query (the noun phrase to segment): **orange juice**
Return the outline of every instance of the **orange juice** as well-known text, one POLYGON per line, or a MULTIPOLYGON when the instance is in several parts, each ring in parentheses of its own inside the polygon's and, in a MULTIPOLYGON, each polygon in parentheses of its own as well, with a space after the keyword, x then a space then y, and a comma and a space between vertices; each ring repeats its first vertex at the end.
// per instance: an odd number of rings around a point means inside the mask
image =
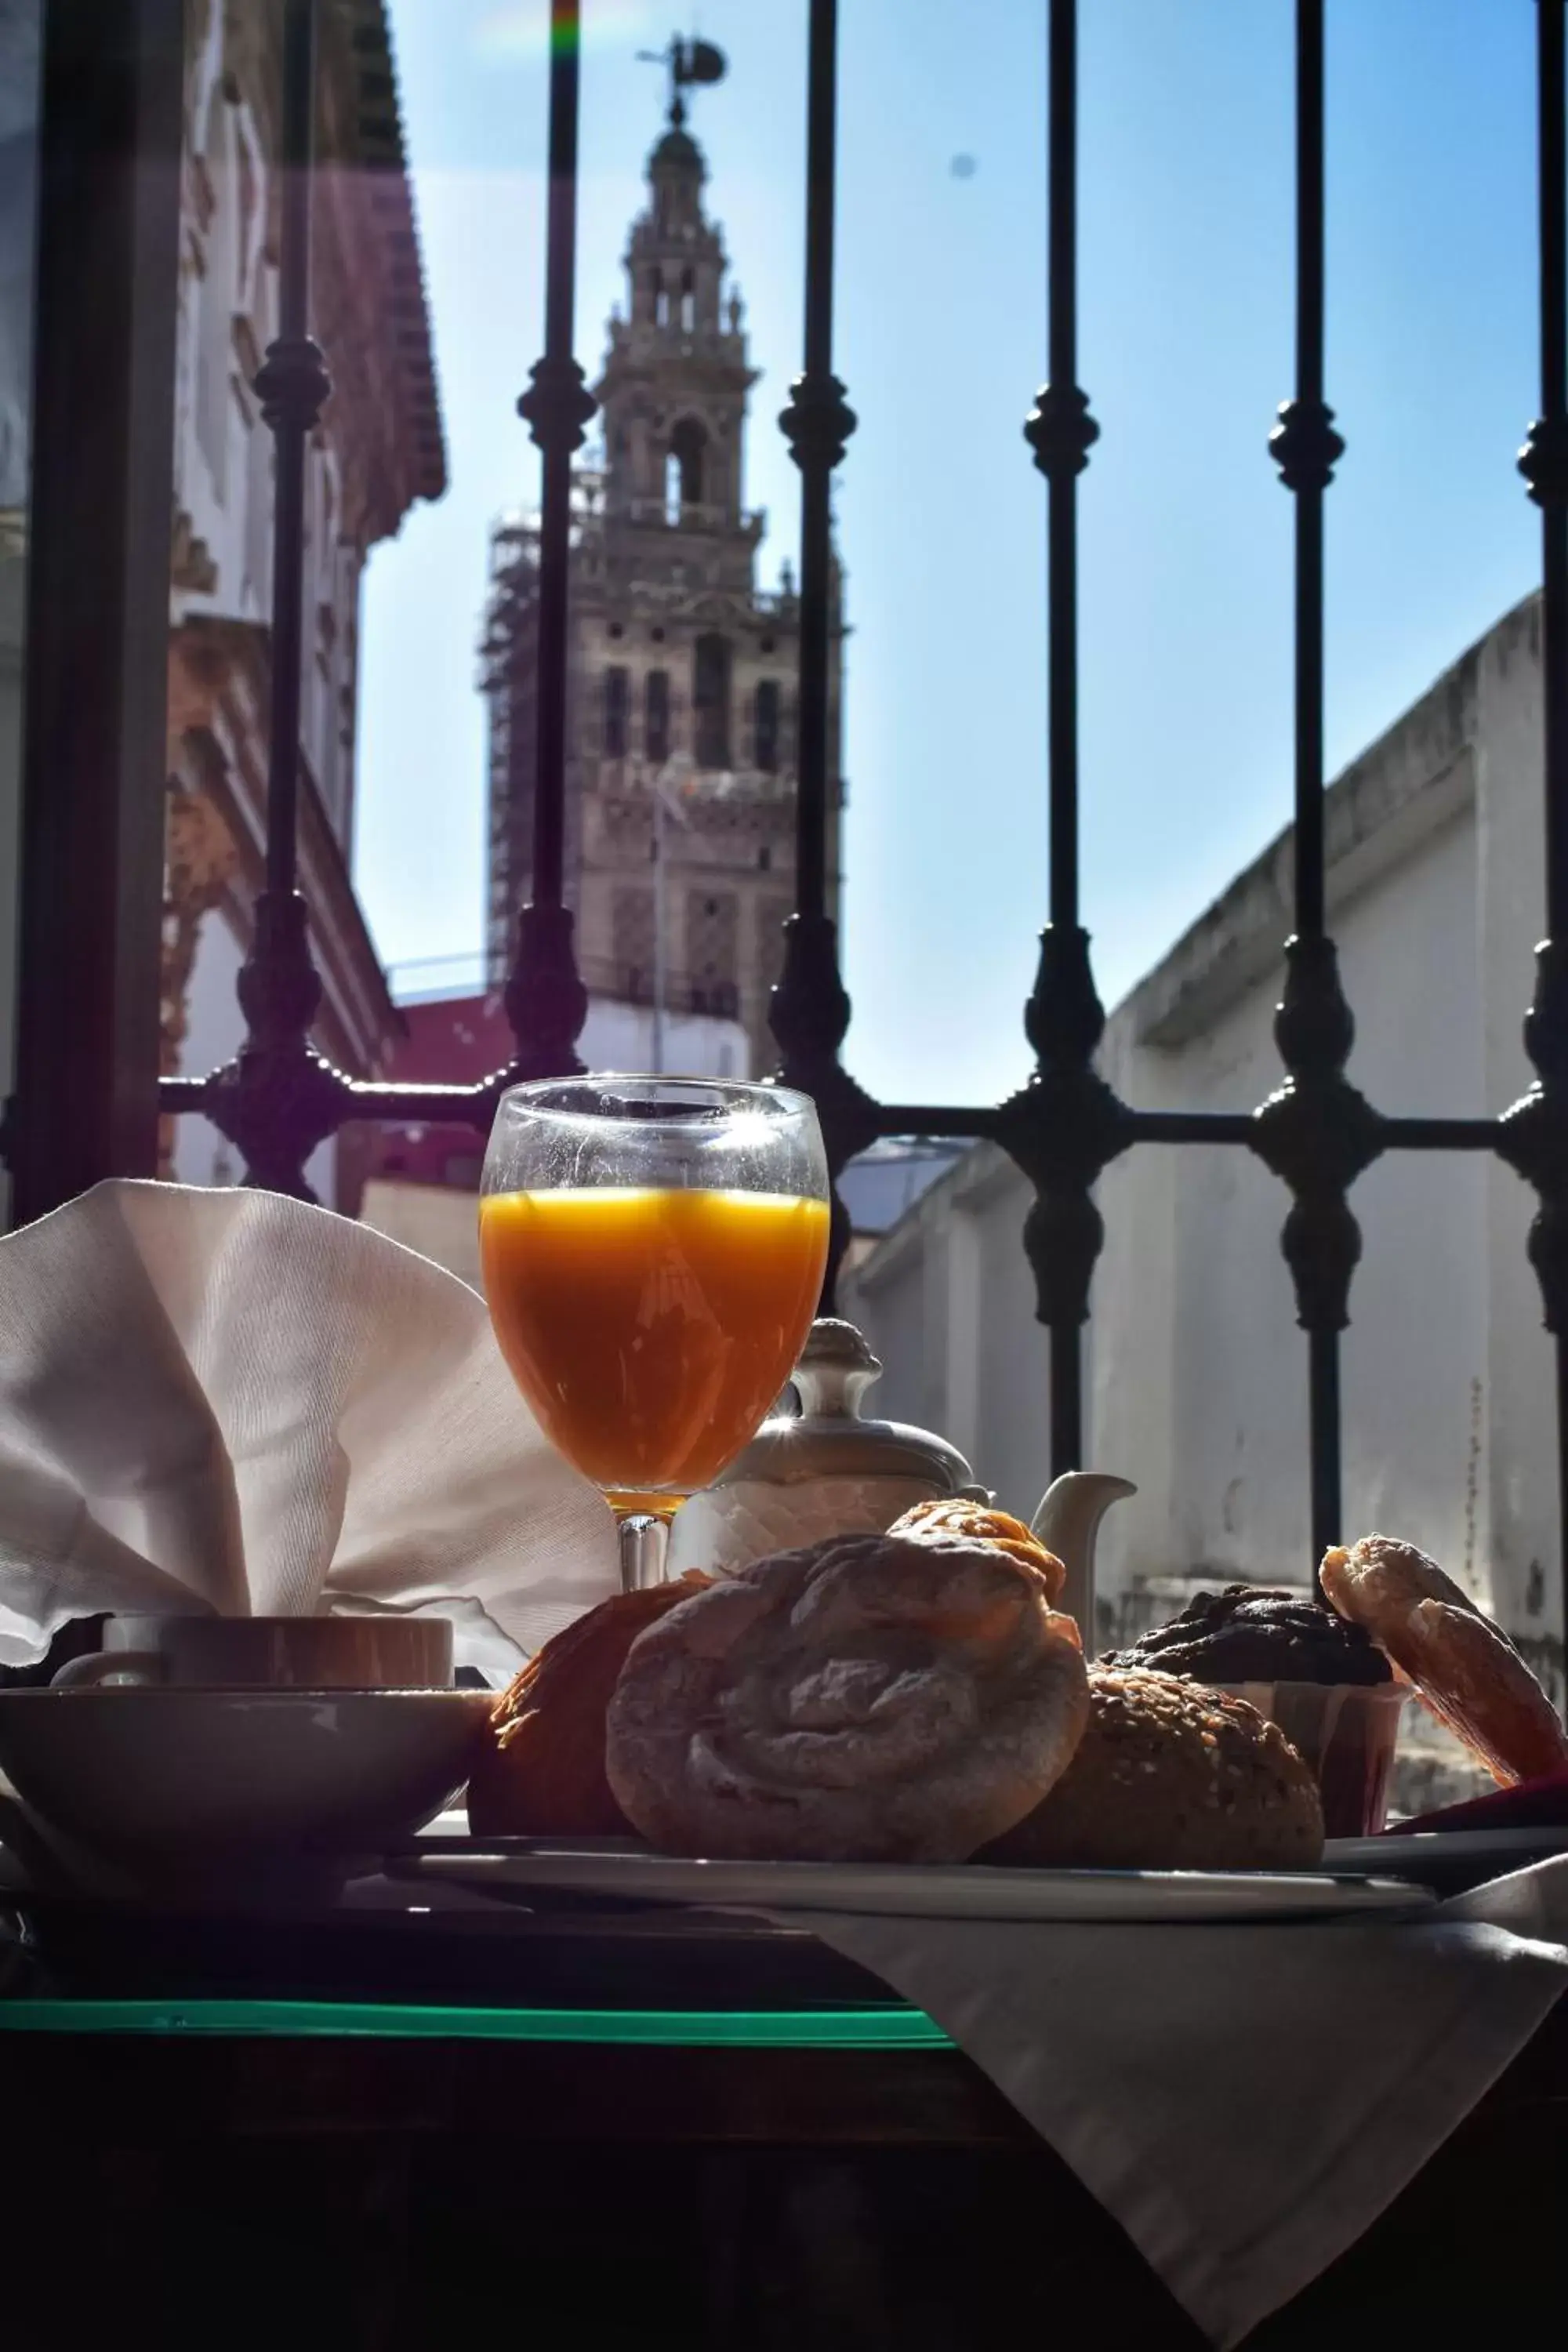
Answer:
POLYGON ((480 1245, 485 1286, 497 1338, 519 1385, 558 1451, 626 1507, 650 1507, 708 1486, 753 1435, 791 1374, 816 1307, 828 1245, 828 1208, 823 1201, 740 1192, 605 1187, 489 1194, 480 1202, 480 1245))

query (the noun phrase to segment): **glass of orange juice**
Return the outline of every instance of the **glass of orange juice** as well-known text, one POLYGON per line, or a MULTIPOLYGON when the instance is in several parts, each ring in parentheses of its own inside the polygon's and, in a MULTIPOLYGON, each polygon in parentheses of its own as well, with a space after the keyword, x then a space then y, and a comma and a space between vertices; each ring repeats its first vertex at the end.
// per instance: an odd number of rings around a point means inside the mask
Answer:
POLYGON ((500 1345, 521 1390, 559 1452, 602 1489, 619 1522, 625 1588, 662 1580, 668 1521, 689 1495, 710 1485, 754 1434, 789 1380, 818 1304, 828 1244, 828 1175, 816 1113, 809 1097, 782 1088, 677 1077, 597 1075, 517 1086, 501 1096, 484 1164, 479 1220, 485 1295, 500 1345))

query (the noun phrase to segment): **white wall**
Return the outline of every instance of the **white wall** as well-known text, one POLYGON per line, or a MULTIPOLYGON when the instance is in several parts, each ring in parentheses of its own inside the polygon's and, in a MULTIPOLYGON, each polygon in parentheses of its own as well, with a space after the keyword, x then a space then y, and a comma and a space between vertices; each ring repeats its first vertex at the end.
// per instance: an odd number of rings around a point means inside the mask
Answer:
MULTIPOLYGON (((1124 1471, 1142 1490, 1106 1522, 1106 1581, 1199 1570, 1253 1580, 1301 1580, 1309 1570, 1306 1347, 1279 1239, 1290 1196, 1252 1154, 1239 1150, 1149 1146, 1106 1173, 1100 1193, 1108 1235, 1093 1302, 1101 1324, 1092 1417, 1097 1466, 1124 1471)), ((1387 1156, 1359 1182, 1352 1199, 1364 1238, 1342 1354, 1346 1524, 1390 1526, 1410 1535, 1459 1572, 1482 1570, 1473 1524, 1471 1426, 1486 1355, 1485 1169, 1467 1157, 1387 1156)), ((1459 1115, 1479 1110, 1482 1095, 1475 960, 1475 825, 1459 817, 1335 916, 1343 982, 1359 1024, 1351 1073, 1372 1100, 1389 1111, 1459 1115)), ((1127 1099, 1142 1106, 1251 1110, 1279 1080, 1271 1024, 1281 977, 1279 966, 1179 1051, 1140 1046, 1121 1022, 1108 1040, 1107 1076, 1127 1099)))
MULTIPOLYGON (((1127 1475, 1141 1491, 1107 1517, 1099 1557, 1102 1593, 1184 1575, 1301 1581, 1309 1573, 1306 1348, 1279 1241, 1289 1194, 1246 1150, 1142 1145, 1111 1166, 1098 1190, 1108 1236, 1095 1280, 1087 1360, 1090 1466, 1127 1475)), ((1538 618, 1533 605, 1511 614, 1338 783, 1330 803, 1330 915, 1358 1035, 1348 1075, 1386 1113, 1461 1117, 1500 1112, 1530 1081, 1520 1033, 1541 913, 1542 806, 1538 618)), ((1552 1354, 1524 1246, 1534 1195, 1489 1153, 1386 1153, 1352 1191, 1364 1242, 1342 1350, 1345 1532, 1381 1527, 1412 1537, 1467 1582, 1528 1643, 1556 1629, 1559 1545, 1552 1354)), ((949 1434, 1012 1509, 1030 1510, 1046 1480, 1048 1381, 1020 1238, 1029 1188, 998 1152, 983 1146, 922 1199, 844 1284, 845 1306, 889 1366, 873 1403, 949 1434)), ((1289 920, 1289 845, 1278 845, 1208 912, 1109 1023, 1100 1062, 1115 1091, 1135 1107, 1252 1112, 1281 1077, 1272 1029, 1289 920)))
POLYGON ((998 1150, 983 1146, 927 1192, 881 1244, 840 1286, 842 1311, 861 1327, 885 1367, 866 1402, 867 1412, 936 1430, 964 1452, 979 1477, 1008 1508, 1027 1517, 1048 1483, 1047 1336, 1035 1319, 1034 1283, 1021 1249, 1021 1231, 1031 1196, 1026 1181, 998 1150))

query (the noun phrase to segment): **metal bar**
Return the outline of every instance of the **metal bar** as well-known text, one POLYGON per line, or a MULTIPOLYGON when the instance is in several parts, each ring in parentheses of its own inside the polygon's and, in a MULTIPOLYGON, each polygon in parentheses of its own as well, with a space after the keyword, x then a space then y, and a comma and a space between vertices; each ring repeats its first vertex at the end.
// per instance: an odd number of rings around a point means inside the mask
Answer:
POLYGON ((1101 1169, 1133 1139, 1130 1117, 1092 1068, 1105 1018, 1092 977, 1088 935, 1079 921, 1077 530, 1076 485, 1099 431, 1077 378, 1076 215, 1077 0, 1050 0, 1048 14, 1048 376, 1024 428, 1047 487, 1047 673, 1049 917, 1025 1019, 1037 1066, 1033 1079, 1001 1108, 995 1134, 1034 1184, 1036 1198, 1025 1225, 1025 1247, 1036 1280, 1037 1318, 1049 1328, 1052 1475, 1080 1466, 1082 1449, 1082 1325, 1088 1318, 1089 1286, 1104 1233, 1091 1192, 1101 1169))
POLYGON ((1544 841, 1546 936, 1537 947, 1535 987, 1523 1036, 1536 1081, 1500 1123, 1500 1150, 1541 1197, 1528 1244, 1542 1296, 1544 1322, 1556 1339, 1559 1501, 1563 1623, 1568 1627, 1568 167, 1565 126, 1564 0, 1537 0, 1538 157, 1541 413, 1531 428, 1518 463, 1542 511, 1544 841))
MULTIPOLYGON (((1568 174, 1565 169, 1564 106, 1564 14, 1562 0, 1538 0, 1538 47, 1541 391, 1542 424, 1561 435, 1568 411, 1568 174)), ((1542 502, 1542 662, 1544 732, 1546 936, 1552 940, 1568 940, 1568 502, 1553 495, 1542 502)))
MULTIPOLYGON (((781 1076, 816 1099, 832 1176, 879 1133, 876 1107, 842 1067, 839 1056, 851 1010, 839 971, 836 921, 827 903, 830 793, 838 780, 829 775, 831 653, 836 622, 830 481, 857 421, 832 366, 837 113, 837 0, 810 0, 808 25, 806 196, 804 363, 779 421, 801 475, 801 568, 799 591, 795 910, 784 927, 784 969, 770 1004, 770 1024, 781 1049, 781 1076)), ((848 1218, 836 1192, 821 1311, 832 1313, 837 1270, 850 1236, 848 1218)))
MULTIPOLYGON (((1537 1264, 1545 1295, 1546 1319, 1555 1335, 1561 1612, 1560 1628, 1568 1645, 1568 1307, 1561 1238, 1567 1210, 1563 1183, 1563 1089, 1568 1078, 1567 1002, 1559 964, 1568 940, 1568 158, 1565 154, 1564 12, 1563 0, 1538 0, 1538 185, 1540 257, 1542 422, 1555 448, 1553 479, 1541 478, 1542 547, 1542 683, 1546 946, 1541 951, 1535 1007, 1527 1028, 1527 1043, 1548 1097, 1547 1124, 1558 1127, 1558 1150, 1546 1152, 1537 1264)), ((1568 1670, 1565 1665, 1563 1706, 1568 1713, 1568 1670)))
POLYGON ((104 1177, 156 1172, 160 909, 163 891, 168 612, 184 42, 181 0, 132 0, 107 13, 97 0, 56 0, 44 11, 24 677, 15 1092, 5 1124, 14 1221, 26 1223, 104 1177))
MULTIPOLYGON (((1305 480, 1297 488, 1295 509, 1295 929, 1299 937, 1321 935, 1324 923, 1323 767, 1322 499, 1326 481, 1305 480)), ((1321 409, 1323 399, 1324 277, 1324 156, 1323 26, 1321 0, 1299 0, 1296 28, 1297 182, 1296 373, 1298 404, 1321 409)))
POLYGON ((1052 1479, 1082 1466, 1084 1454, 1080 1333, 1077 1323, 1052 1322, 1048 1333, 1050 1383, 1049 1413, 1050 1470, 1052 1479))
POLYGON ((1385 1148, 1421 1150, 1496 1150, 1500 1149, 1500 1121, 1490 1118, 1396 1117, 1383 1120, 1383 1138, 1385 1148))
POLYGON ((1303 939, 1320 937, 1324 929, 1322 542, 1322 501, 1338 450, 1328 448, 1329 414, 1323 401, 1324 276, 1324 121, 1322 0, 1298 0, 1296 28, 1296 394, 1282 422, 1296 438, 1279 453, 1295 504, 1294 757, 1294 905, 1296 935, 1303 939))
POLYGON ((1252 1140, 1253 1115, 1248 1113, 1157 1112, 1132 1110, 1130 1114, 1133 1140, 1163 1144, 1247 1145, 1252 1140))
POLYGON ((994 1134, 999 1123, 999 1115, 994 1108, 945 1106, 879 1104, 874 1107, 877 1133, 884 1137, 914 1137, 942 1139, 984 1139, 994 1134))
POLYGON ((1341 1540, 1342 1504, 1341 1445, 1341 1397, 1339 1334, 1337 1328, 1315 1327, 1308 1330, 1310 1545, 1314 1587, 1324 1552, 1341 1540))
MULTIPOLYGON (((1297 484, 1295 504, 1295 925, 1298 940, 1316 940, 1323 933, 1325 893, 1323 817, 1323 498, 1327 467, 1297 484)), ((1297 397, 1302 405, 1323 414, 1324 253, 1323 0, 1297 0, 1297 397)), ((1309 1332, 1309 1400, 1310 1461, 1310 1539, 1314 1574, 1326 1549, 1339 1538, 1342 1506, 1338 1329, 1318 1323, 1309 1332)))
POLYGON ((565 902, 564 853, 568 712, 572 462, 595 406, 574 354, 578 152, 580 0, 551 0, 545 349, 517 406, 542 454, 537 628, 535 641, 536 698, 531 884, 529 902, 521 909, 516 953, 504 998, 519 1046, 512 1074, 519 1078, 562 1075, 580 1069, 574 1044, 586 1014, 587 998, 575 962, 573 917, 565 902))
POLYGON ((213 1116, 244 1157, 247 1183, 308 1199, 314 1197, 304 1173, 307 1158, 339 1124, 342 1083, 315 1053, 309 1041, 322 993, 309 947, 308 911, 297 882, 304 621, 305 466, 310 439, 331 387, 323 354, 308 331, 310 306, 310 227, 315 136, 316 0, 283 0, 279 134, 281 228, 278 278, 279 335, 269 343, 252 386, 275 449, 265 885, 254 904, 252 941, 237 985, 247 1025, 244 1045, 216 1096, 213 1116))
MULTIPOLYGON (((305 451, 321 404, 313 383, 300 383, 299 396, 281 400, 268 411, 275 448, 274 543, 271 590, 270 721, 267 813, 267 889, 280 898, 292 892, 296 884, 304 584, 305 451)), ((316 23, 315 0, 286 0, 283 21, 282 92, 279 149, 281 229, 279 271, 279 346, 294 357, 308 347, 310 268, 310 211, 313 185, 316 23)))
MULTIPOLYGON (((844 440, 830 431, 795 438, 795 455, 802 475, 796 820, 796 912, 811 920, 826 915, 828 698, 831 612, 831 479, 844 440)), ((810 0, 804 365, 800 394, 813 404, 831 403, 834 391, 833 339, 837 95, 837 0, 810 0)))
MULTIPOLYGON (((563 411, 541 421, 542 496, 539 549, 538 668, 532 900, 555 908, 563 903, 570 572, 571 460, 582 439, 581 419, 563 411)), ((579 0, 552 0, 544 367, 555 380, 582 383, 574 359, 580 47, 579 0)))
POLYGON ((1335 950, 1324 929, 1325 866, 1323 819, 1323 497, 1344 448, 1323 395, 1324 257, 1324 78, 1322 0, 1296 0, 1296 390, 1270 437, 1270 448, 1294 501, 1294 935, 1286 944, 1284 987, 1274 1030, 1288 1079, 1258 1111, 1247 1139, 1294 1195, 1281 1240, 1296 1287, 1299 1321, 1309 1336, 1310 1517, 1313 1568, 1338 1536, 1341 1507, 1338 1333, 1347 1324, 1349 1287, 1361 1248, 1360 1228, 1347 1203, 1348 1187, 1385 1146, 1388 1128, 1344 1076, 1355 1027, 1340 982, 1335 950))
MULTIPOLYGON (((1076 492, 1079 467, 1064 463, 1048 472, 1047 524, 1049 585, 1047 635, 1049 865, 1049 919, 1054 927, 1072 928, 1079 922, 1078 603, 1076 492)), ((1049 15, 1048 117, 1049 121, 1048 357, 1050 387, 1062 394, 1077 385, 1077 12, 1075 0, 1055 0, 1049 15)))

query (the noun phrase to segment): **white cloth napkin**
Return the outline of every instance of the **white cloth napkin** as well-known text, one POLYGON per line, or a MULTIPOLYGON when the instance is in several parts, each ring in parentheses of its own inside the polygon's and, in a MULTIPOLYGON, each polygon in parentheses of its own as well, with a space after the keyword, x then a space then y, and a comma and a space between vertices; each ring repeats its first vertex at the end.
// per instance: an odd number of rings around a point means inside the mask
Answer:
POLYGON ((1407 1924, 1383 1921, 1205 1926, 1057 1926, 820 1913, 771 1915, 817 1935, 930 2014, 1000 2089, 1126 2231, 1167 2287, 1217 2347, 1231 2347, 1329 2265, 1394 2199, 1524 2045, 1568 1983, 1568 1855, 1510 1875, 1407 1924))
POLYGON ((112 1181, 0 1242, 0 1664, 35 1663, 67 1620, 100 1612, 279 1614, 383 1607, 429 1609, 454 1618, 458 1661, 501 1679, 551 1633, 618 1588, 613 1524, 602 1499, 550 1447, 505 1370, 480 1297, 446 1271, 369 1229, 323 1210, 273 1194, 112 1181))

